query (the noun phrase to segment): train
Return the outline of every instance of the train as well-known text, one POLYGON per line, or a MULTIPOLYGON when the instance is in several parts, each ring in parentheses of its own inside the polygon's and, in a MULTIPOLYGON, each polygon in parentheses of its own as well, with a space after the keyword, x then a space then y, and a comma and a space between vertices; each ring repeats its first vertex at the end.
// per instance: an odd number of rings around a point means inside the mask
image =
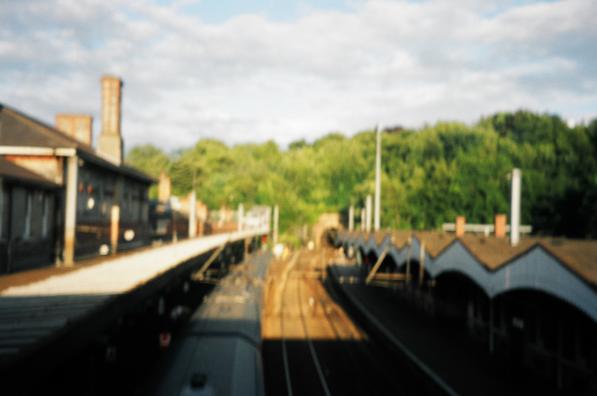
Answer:
POLYGON ((219 281, 217 285, 193 314, 165 355, 159 370, 160 375, 151 387, 155 395, 251 395, 260 396, 265 394, 265 390, 261 354, 261 304, 263 284, 267 269, 272 257, 270 252, 258 252, 250 257, 243 265, 237 266, 219 281))

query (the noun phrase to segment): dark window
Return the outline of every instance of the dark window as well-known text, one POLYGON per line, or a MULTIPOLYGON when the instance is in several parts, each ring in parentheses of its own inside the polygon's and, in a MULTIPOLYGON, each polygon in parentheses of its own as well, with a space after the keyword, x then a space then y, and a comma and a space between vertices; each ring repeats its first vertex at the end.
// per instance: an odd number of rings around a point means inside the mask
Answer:
POLYGON ((27 190, 26 192, 25 205, 25 225, 23 231, 23 239, 27 239, 31 238, 32 224, 32 203, 33 195, 31 191, 27 190))
POLYGON ((9 230, 10 220, 9 215, 10 217, 10 195, 8 190, 5 186, 4 189, 0 193, 0 239, 8 239, 9 235, 8 236, 9 230))

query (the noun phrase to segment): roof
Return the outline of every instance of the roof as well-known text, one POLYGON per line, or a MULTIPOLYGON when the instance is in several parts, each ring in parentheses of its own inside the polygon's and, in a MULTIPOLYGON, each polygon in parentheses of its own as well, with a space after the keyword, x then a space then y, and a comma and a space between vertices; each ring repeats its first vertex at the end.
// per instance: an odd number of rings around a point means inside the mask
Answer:
MULTIPOLYGON (((522 237, 518 245, 512 246, 508 238, 498 238, 493 235, 483 236, 472 234, 466 234, 457 238, 454 233, 448 233, 436 231, 409 231, 401 230, 388 233, 378 233, 374 235, 377 245, 381 244, 385 236, 392 236, 394 246, 399 249, 405 245, 409 237, 414 237, 423 243, 428 254, 434 259, 441 255, 449 246, 458 241, 475 257, 478 263, 490 271, 495 271, 504 266, 538 246, 542 248, 568 269, 588 283, 597 288, 597 240, 576 240, 560 238, 536 237, 522 237)), ((367 233, 351 232, 344 234, 354 238, 360 236, 368 240, 367 233)))
POLYGON ((30 147, 59 149, 60 148, 68 148, 75 149, 82 158, 97 165, 149 184, 155 182, 153 178, 136 169, 126 165, 116 165, 98 155, 92 147, 69 136, 49 125, 17 110, 0 103, 0 146, 30 147))
POLYGON ((9 180, 16 181, 20 183, 38 186, 45 188, 58 188, 59 186, 37 174, 15 164, 0 157, 0 176, 9 180))

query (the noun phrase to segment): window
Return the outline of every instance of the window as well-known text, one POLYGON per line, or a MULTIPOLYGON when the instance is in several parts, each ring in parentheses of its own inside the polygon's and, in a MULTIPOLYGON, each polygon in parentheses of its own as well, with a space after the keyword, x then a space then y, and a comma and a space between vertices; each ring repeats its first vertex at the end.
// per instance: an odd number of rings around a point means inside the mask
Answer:
POLYGON ((51 196, 52 195, 44 193, 42 196, 42 238, 47 238, 48 234, 49 226, 50 206, 50 202, 51 196))

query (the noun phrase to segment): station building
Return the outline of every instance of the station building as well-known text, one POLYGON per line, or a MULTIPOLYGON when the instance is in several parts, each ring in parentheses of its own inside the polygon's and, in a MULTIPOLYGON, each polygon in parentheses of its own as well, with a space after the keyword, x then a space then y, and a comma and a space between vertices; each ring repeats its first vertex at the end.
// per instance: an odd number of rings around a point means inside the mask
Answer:
POLYGON ((40 266, 54 260, 57 264, 72 265, 75 259, 101 254, 108 254, 149 243, 151 232, 148 215, 149 209, 148 190, 154 180, 140 171, 123 164, 123 144, 121 132, 121 102, 122 82, 118 77, 104 76, 101 81, 102 91, 102 131, 98 138, 97 150, 92 147, 92 119, 88 115, 62 114, 56 115, 56 126, 51 126, 9 106, 0 103, 0 156, 4 168, 3 185, 4 204, 2 217, 11 219, 11 238, 3 240, 4 250, 13 253, 4 255, 3 271, 13 271, 26 266, 40 266), (28 249, 25 240, 44 238, 43 258, 35 256, 26 257, 20 252, 28 249), (28 227, 24 214, 29 213, 33 223, 28 227), (32 207, 28 209, 28 198, 21 197, 30 197, 32 207), (24 238, 31 229, 31 238, 24 238), (44 213, 51 218, 45 221, 44 213))
POLYGON ((443 326, 452 326, 467 334, 490 353, 524 378, 525 373, 552 383, 554 388, 582 393, 597 388, 597 241, 539 237, 525 237, 513 246, 506 237, 505 224, 498 225, 496 220, 497 234, 483 236, 463 233, 397 231, 372 233, 342 232, 338 238, 347 252, 354 252, 366 275, 381 258, 379 285, 393 288, 402 301, 421 310, 443 326))

